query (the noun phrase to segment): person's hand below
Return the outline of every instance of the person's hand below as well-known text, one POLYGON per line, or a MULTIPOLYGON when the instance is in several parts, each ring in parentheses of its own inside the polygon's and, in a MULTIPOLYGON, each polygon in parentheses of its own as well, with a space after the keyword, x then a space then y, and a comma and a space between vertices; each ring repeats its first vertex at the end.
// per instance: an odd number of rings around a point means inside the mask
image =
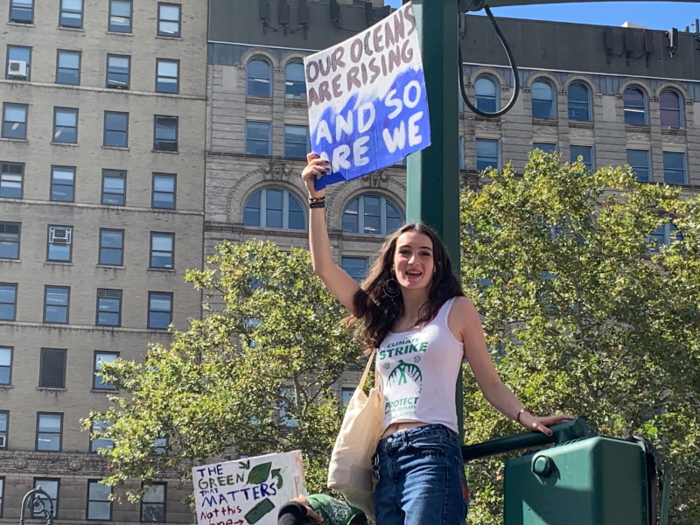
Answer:
POLYGON ((540 417, 535 416, 527 411, 520 413, 519 421, 521 425, 533 431, 541 432, 551 437, 552 433, 549 427, 555 424, 575 419, 575 417, 567 415, 560 415, 540 417))
POLYGON ((306 186, 310 198, 321 198, 324 194, 324 190, 315 190, 315 181, 321 177, 331 172, 330 163, 326 160, 321 158, 318 154, 312 152, 307 155, 307 165, 304 169, 301 176, 306 186))
POLYGON ((291 500, 302 504, 307 510, 307 517, 311 518, 315 520, 320 523, 324 521, 324 518, 315 512, 310 506, 308 501, 305 496, 301 495, 291 500))

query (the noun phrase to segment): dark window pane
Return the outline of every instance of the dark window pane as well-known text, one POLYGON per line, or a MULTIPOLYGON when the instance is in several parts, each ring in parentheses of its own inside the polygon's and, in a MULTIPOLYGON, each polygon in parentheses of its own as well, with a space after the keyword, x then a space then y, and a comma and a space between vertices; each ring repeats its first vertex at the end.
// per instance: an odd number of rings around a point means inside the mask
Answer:
POLYGON ((304 66, 300 63, 294 62, 287 65, 285 71, 285 98, 296 99, 306 99, 305 79, 304 66))
POLYGON ((251 60, 247 66, 247 94, 252 96, 265 97, 271 97, 271 68, 268 63, 261 60, 251 60))
POLYGON ((261 196, 261 192, 256 192, 248 198, 245 205, 243 222, 245 226, 260 226, 260 216, 261 196))
POLYGON ((569 119, 579 121, 590 121, 590 114, 589 91, 586 87, 581 84, 573 84, 569 86, 568 95, 568 105, 569 119))
POLYGON ((302 207, 298 200, 290 194, 289 197, 289 229, 295 229, 302 230, 306 229, 304 214, 302 207))
POLYGON ((111 0, 110 5, 110 12, 109 31, 115 32, 130 33, 131 31, 131 26, 132 0, 111 0))
POLYGON ((645 97, 641 90, 634 88, 627 88, 623 95, 625 123, 629 125, 637 125, 642 126, 647 124, 646 111, 646 102, 645 97))
POLYGON ((342 224, 342 228, 343 232, 354 233, 359 233, 359 197, 350 202, 343 213, 342 224))

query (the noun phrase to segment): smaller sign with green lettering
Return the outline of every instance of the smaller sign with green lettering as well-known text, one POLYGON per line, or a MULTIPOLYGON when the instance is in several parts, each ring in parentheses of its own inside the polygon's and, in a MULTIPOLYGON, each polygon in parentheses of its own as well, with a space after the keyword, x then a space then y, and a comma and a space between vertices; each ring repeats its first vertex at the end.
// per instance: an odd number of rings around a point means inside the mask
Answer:
POLYGON ((193 468, 193 481, 198 525, 275 525, 277 521, 277 511, 281 505, 300 495, 306 495, 301 450, 286 453, 274 454, 219 463, 193 468))

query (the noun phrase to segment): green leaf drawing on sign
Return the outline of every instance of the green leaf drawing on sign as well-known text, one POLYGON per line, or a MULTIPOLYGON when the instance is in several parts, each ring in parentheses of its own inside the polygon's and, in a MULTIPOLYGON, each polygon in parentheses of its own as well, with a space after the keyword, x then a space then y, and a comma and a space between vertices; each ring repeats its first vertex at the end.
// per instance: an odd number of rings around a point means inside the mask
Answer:
POLYGON ((249 524, 253 525, 259 521, 267 514, 276 507, 270 499, 266 498, 259 503, 248 512, 244 517, 249 524))
POLYGON ((281 474, 281 469, 273 469, 271 473, 271 477, 277 479, 276 488, 281 489, 283 486, 283 478, 281 474))
POLYGON ((258 465, 251 469, 248 475, 247 483, 252 485, 261 483, 267 480, 270 474, 272 462, 268 462, 263 464, 258 465))

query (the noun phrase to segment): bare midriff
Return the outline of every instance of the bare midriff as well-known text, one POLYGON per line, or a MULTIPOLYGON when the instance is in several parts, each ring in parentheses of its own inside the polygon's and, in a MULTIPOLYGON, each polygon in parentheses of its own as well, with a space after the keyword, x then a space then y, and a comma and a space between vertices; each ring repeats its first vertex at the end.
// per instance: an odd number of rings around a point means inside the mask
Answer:
POLYGON ((392 434, 414 428, 427 425, 425 423, 416 421, 414 422, 394 423, 389 426, 385 431, 381 437, 384 438, 392 434))

